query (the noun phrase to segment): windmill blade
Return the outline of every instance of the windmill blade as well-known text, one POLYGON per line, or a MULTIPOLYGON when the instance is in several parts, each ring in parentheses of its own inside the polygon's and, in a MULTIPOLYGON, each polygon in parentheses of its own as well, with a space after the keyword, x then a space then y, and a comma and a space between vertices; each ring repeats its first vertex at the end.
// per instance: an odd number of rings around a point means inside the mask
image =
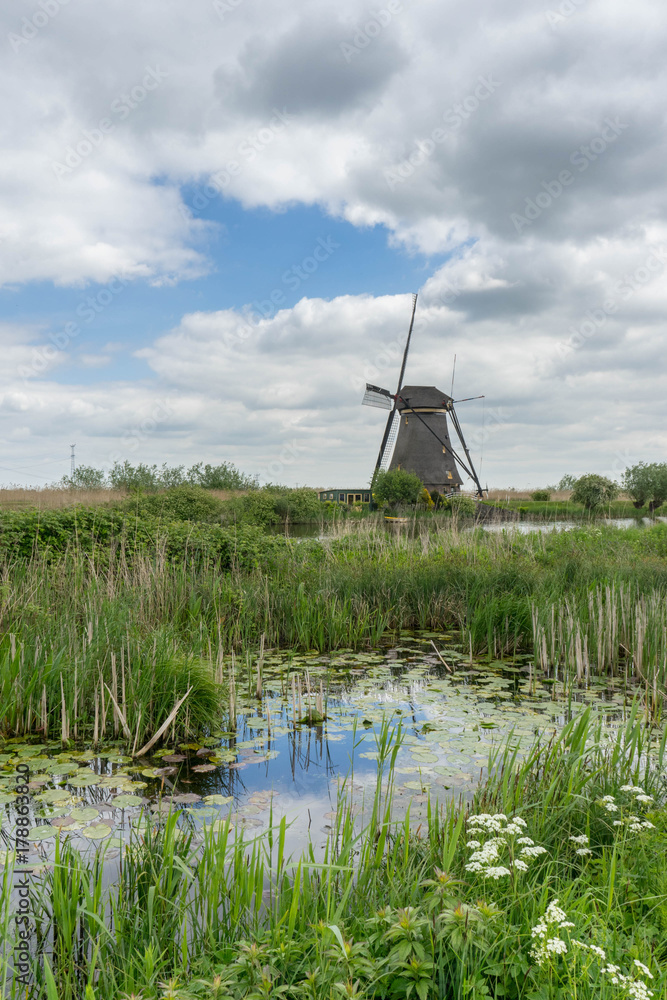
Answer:
POLYGON ((466 456, 471 470, 471 476, 476 484, 479 498, 483 498, 484 492, 475 469, 466 443, 463 434, 462 429, 455 411, 452 405, 449 413, 466 456))
POLYGON ((412 334, 414 323, 417 300, 417 294, 413 292, 413 301, 411 317, 406 344, 402 361, 393 409, 391 413, 389 414, 375 468, 377 470, 385 466, 386 456, 390 450, 388 446, 390 434, 395 425, 395 418, 397 415, 397 408, 398 396, 402 386, 412 334))
POLYGON ((391 410, 393 406, 393 396, 389 391, 383 388, 376 386, 367 383, 365 392, 362 401, 362 405, 366 405, 384 409, 391 410))
POLYGON ((386 472, 389 467, 394 447, 397 437, 400 425, 400 414, 396 409, 390 416, 392 421, 379 468, 386 472))

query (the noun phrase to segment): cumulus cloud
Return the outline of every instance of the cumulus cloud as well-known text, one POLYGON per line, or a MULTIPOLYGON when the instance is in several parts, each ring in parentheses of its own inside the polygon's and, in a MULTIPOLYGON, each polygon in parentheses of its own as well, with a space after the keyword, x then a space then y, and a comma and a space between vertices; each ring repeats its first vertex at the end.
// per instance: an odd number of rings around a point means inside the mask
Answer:
MULTIPOLYGON (((202 3, 54 0, 32 10, 21 0, 6 0, 0 17, 8 48, 0 70, 1 126, 7 152, 0 165, 0 274, 5 285, 45 280, 66 286, 122 279, 162 284, 198 277, 211 267, 207 242, 212 227, 193 217, 183 200, 183 185, 212 183, 221 196, 279 211, 295 204, 316 204, 357 226, 382 224, 397 247, 452 255, 423 285, 411 379, 446 383, 454 351, 459 357, 457 379, 466 395, 485 392, 489 404, 470 404, 465 416, 491 482, 538 480, 556 470, 609 469, 620 455, 664 458, 664 270, 667 239, 664 161, 665 24, 652 1, 593 0, 541 9, 528 0, 476 0, 472 5, 387 3, 371 9, 361 0, 296 0, 294 4, 202 3)), ((249 328, 242 312, 190 313, 140 354, 149 371, 144 382, 63 387, 55 380, 64 358, 57 351, 30 381, 10 374, 29 363, 47 334, 34 328, 1 331, 8 361, 0 413, 22 415, 17 433, 41 437, 54 427, 118 444, 168 392, 172 410, 135 448, 163 456, 242 455, 246 466, 267 461, 291 439, 304 448, 284 477, 328 481, 339 468, 365 476, 379 434, 377 413, 358 409, 356 373, 379 368, 372 360, 403 331, 404 299, 341 296, 330 302, 306 299, 249 328)))

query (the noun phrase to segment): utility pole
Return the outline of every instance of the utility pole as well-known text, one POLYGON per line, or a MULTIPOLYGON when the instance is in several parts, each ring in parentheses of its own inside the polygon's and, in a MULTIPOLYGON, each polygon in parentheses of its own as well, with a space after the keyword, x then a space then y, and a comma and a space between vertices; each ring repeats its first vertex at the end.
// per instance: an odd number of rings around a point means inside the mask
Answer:
POLYGON ((75 474, 76 469, 75 450, 76 444, 70 444, 71 452, 71 468, 70 475, 72 479, 75 474))

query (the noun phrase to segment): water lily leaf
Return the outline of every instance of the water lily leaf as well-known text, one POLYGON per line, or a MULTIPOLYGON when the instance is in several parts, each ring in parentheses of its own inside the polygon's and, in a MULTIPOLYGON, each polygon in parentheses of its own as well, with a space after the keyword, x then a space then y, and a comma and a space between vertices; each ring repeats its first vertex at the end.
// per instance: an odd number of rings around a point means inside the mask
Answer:
POLYGON ((424 752, 416 753, 418 752, 412 752, 412 756, 415 761, 426 763, 436 763, 440 758, 435 754, 424 752))
POLYGON ((221 794, 210 794, 212 795, 205 796, 203 800, 207 805, 212 806, 217 805, 222 806, 233 802, 234 798, 233 796, 225 796, 221 794))
POLYGON ((58 832, 56 828, 49 824, 45 824, 33 828, 27 835, 27 840, 33 842, 39 842, 54 837, 58 832))
POLYGON ((173 796, 173 801, 180 804, 191 804, 196 802, 201 801, 201 796, 195 793, 182 793, 173 796))
POLYGON ((83 788, 92 786, 100 783, 100 777, 91 771, 86 769, 80 773, 68 779, 68 784, 69 784, 76 788, 83 788))
POLYGON ((142 799, 140 796, 127 793, 123 793, 113 798, 112 803, 111 803, 114 807, 123 809, 135 806, 141 805, 142 799))
POLYGON ((111 827, 105 823, 93 823, 80 832, 82 836, 92 840, 101 840, 111 835, 112 831, 111 827))
MULTIPOLYGON (((168 763, 179 763, 187 759, 185 755, 179 754, 166 754, 161 757, 163 762, 168 763)), ((157 769, 151 769, 153 772, 157 769)))
POLYGON ((70 793, 64 789, 49 789, 36 797, 40 800, 49 803, 53 803, 70 801, 72 797, 70 793))
POLYGON ((217 770, 215 766, 211 764, 206 764, 202 765, 193 766, 192 771, 199 773, 203 773, 212 771, 217 770))
POLYGON ((70 813, 71 819, 82 822, 89 822, 98 818, 99 818, 99 810, 93 806, 86 806, 78 808, 72 809, 70 813))

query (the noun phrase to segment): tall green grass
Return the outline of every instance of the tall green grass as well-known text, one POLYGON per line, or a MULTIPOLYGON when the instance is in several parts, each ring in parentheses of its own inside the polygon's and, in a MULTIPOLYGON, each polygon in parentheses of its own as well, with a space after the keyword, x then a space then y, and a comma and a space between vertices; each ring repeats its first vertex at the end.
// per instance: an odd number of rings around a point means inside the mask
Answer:
MULTIPOLYGON (((491 760, 491 775, 470 804, 430 802, 427 822, 416 830, 409 817, 395 822, 392 815, 393 770, 399 734, 385 726, 378 736, 378 777, 361 826, 355 821, 348 791, 341 789, 335 821, 321 853, 313 841, 299 856, 288 857, 286 821, 249 840, 224 821, 198 836, 175 814, 133 836, 115 879, 99 860, 84 860, 59 842, 53 868, 46 873, 32 902, 45 959, 36 966, 36 999, 93 1000, 131 996, 144 998, 359 997, 479 998, 610 997, 619 995, 596 967, 585 973, 573 966, 574 945, 547 970, 534 960, 531 930, 557 898, 576 927, 567 934, 606 950, 607 960, 630 972, 635 958, 651 968, 656 996, 663 996, 667 981, 667 869, 663 771, 665 742, 645 727, 636 709, 608 746, 589 711, 520 763, 510 741, 491 760), (472 814, 520 815, 532 840, 546 849, 523 873, 488 879, 467 869, 472 814), (623 803, 623 784, 640 785, 654 800, 647 808, 652 827, 635 836, 612 823, 625 807, 613 814, 604 808, 604 795, 623 803), (570 836, 588 835, 591 855, 578 856, 570 836)), ((6 921, 5 949, 11 946, 11 925, 6 921)))
POLYGON ((93 552, 72 550, 59 557, 38 553, 4 562, 0 590, 0 730, 9 733, 37 731, 92 737, 96 715, 107 736, 120 725, 107 693, 111 690, 138 742, 157 729, 190 686, 194 687, 177 720, 175 733, 189 731, 219 715, 232 651, 251 655, 264 636, 265 646, 324 651, 343 647, 370 648, 404 629, 458 630, 465 648, 475 654, 505 657, 535 650, 537 664, 574 683, 585 683, 593 675, 617 675, 643 687, 655 705, 661 700, 667 680, 665 598, 667 594, 667 530, 663 524, 647 530, 584 529, 551 535, 490 534, 460 531, 456 524, 407 536, 388 534, 364 521, 353 530, 321 541, 286 541, 258 549, 250 562, 225 561, 185 552, 170 560, 162 550, 121 560, 96 559, 93 552))

